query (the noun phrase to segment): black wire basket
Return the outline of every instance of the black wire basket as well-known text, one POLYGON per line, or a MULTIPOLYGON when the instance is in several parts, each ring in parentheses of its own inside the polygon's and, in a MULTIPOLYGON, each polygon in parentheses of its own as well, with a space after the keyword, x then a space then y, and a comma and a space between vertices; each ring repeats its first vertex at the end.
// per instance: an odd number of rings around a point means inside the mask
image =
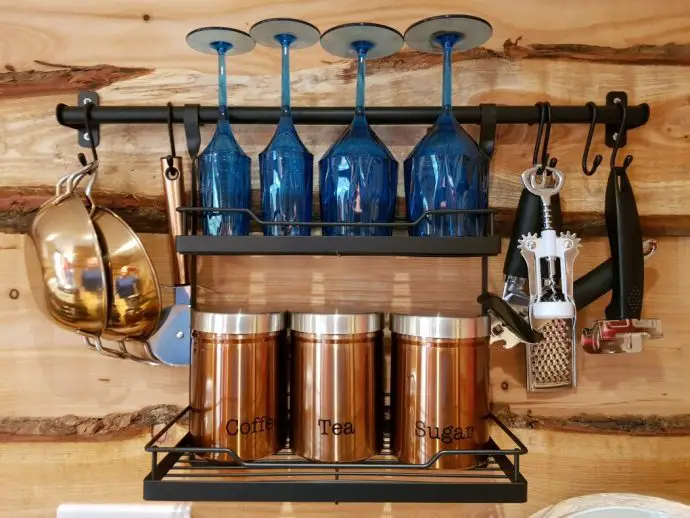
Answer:
POLYGON ((144 500, 194 501, 289 502, 362 502, 521 503, 527 501, 527 482, 520 472, 520 457, 528 452, 526 446, 493 413, 486 416, 513 446, 503 450, 491 437, 482 449, 440 451, 424 464, 403 464, 391 455, 381 455, 366 461, 351 463, 326 463, 310 462, 285 449, 270 458, 253 461, 242 461, 232 449, 195 447, 189 432, 173 447, 158 445, 163 437, 189 413, 188 406, 152 438, 145 448, 151 455, 151 471, 144 480, 144 500), (478 466, 465 470, 443 470, 431 468, 439 458, 451 455, 479 456, 485 460, 478 466), (235 465, 221 464, 201 458, 202 454, 226 454, 236 461, 235 465))

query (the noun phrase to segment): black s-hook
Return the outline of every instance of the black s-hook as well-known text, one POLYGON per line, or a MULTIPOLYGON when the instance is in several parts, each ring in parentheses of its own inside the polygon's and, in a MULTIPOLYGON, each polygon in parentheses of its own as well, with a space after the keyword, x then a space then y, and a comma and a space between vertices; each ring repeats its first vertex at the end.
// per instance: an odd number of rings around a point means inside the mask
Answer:
POLYGON ((611 169, 621 168, 625 171, 629 167, 633 160, 632 155, 627 155, 625 158, 622 166, 616 166, 616 161, 622 135, 626 128, 627 109, 624 103, 618 98, 614 99, 614 101, 619 107, 621 111, 621 124, 617 133, 613 150, 611 155, 610 164, 611 169))
MULTIPOLYGON (((84 105, 84 125, 86 132, 85 139, 89 142, 92 155, 94 163, 98 161, 98 156, 94 142, 94 138, 93 133, 91 127, 91 111, 93 108, 93 103, 89 102, 84 105)), ((85 155, 82 153, 78 153, 78 159, 82 166, 86 166, 87 163, 85 155)))
POLYGON ((591 145, 596 124, 597 112, 595 103, 589 101, 586 105, 591 108, 592 117, 588 134, 582 158, 582 168, 585 175, 590 176, 594 174, 604 158, 600 153, 595 156, 591 170, 587 167, 588 158, 591 145))
POLYGON ((169 101, 167 104, 168 111, 167 112, 167 122, 171 153, 166 157, 167 165, 165 175, 168 180, 176 180, 180 174, 178 169, 174 165, 173 159, 176 155, 173 127, 173 105, 169 101))
POLYGON ((533 153, 533 168, 540 164, 540 169, 537 174, 542 174, 546 166, 555 167, 557 163, 557 159, 553 158, 549 161, 548 147, 550 136, 552 122, 551 117, 551 107, 549 102, 545 103, 539 102, 535 104, 540 108, 540 120, 537 132, 537 137, 533 153), (541 160, 539 160, 539 155, 541 145, 541 160), (542 144, 542 134, 544 134, 543 147, 542 144), (544 133, 544 126, 546 126, 546 130, 544 133))

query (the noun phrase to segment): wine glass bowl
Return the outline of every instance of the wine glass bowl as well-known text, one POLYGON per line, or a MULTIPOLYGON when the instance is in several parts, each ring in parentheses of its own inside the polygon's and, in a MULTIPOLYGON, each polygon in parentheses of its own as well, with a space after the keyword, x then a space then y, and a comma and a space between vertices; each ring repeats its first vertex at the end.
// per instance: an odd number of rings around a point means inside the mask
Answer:
MULTIPOLYGON (((291 50, 307 48, 319 42, 320 32, 315 26, 303 21, 286 18, 274 18, 257 22, 250 30, 251 37, 258 43, 267 47, 281 49, 282 55, 281 88, 281 115, 275 132, 272 139, 267 146, 259 155, 259 163, 263 220, 271 222, 310 222, 312 218, 313 182, 313 155, 302 142, 295 128, 291 114, 289 54, 291 50)), ((265 225, 263 235, 278 236, 290 235, 297 236, 310 235, 310 227, 302 225, 265 225)))
MULTIPOLYGON (((488 209, 488 185, 489 157, 455 119, 452 110, 452 86, 451 52, 468 50, 484 43, 491 37, 492 29, 489 23, 477 17, 462 15, 444 15, 423 20, 410 26, 405 34, 405 43, 412 49, 421 52, 443 54, 444 62, 441 112, 434 125, 414 148, 404 162, 404 187, 408 219, 415 222, 428 210, 488 209)), ((452 215, 428 215, 418 224, 410 227, 409 234, 415 236, 483 236, 486 225, 485 215, 471 214, 452 215)))
MULTIPOLYGON (((196 51, 218 55, 218 100, 219 114, 215 132, 207 146, 198 157, 199 192, 201 207, 209 209, 249 209, 251 201, 251 160, 235 139, 228 117, 227 100, 226 57, 239 55, 251 51, 255 45, 254 40, 246 33, 235 29, 223 27, 203 27, 190 32, 186 38, 188 45, 196 51)), ((221 236, 234 235, 247 235, 249 231, 249 216, 245 213, 220 213, 208 212, 203 215, 203 231, 205 235, 221 236)))
POLYGON ((345 224, 324 227, 323 234, 333 236, 390 236, 393 230, 389 227, 361 225, 348 227, 347 223, 390 223, 394 221, 397 190, 398 162, 368 124, 365 113, 365 60, 386 57, 399 51, 403 45, 403 36, 394 29, 383 25, 370 23, 350 23, 331 28, 321 36, 321 44, 326 51, 338 57, 358 60, 355 114, 351 123, 319 161, 320 205, 321 218, 324 222, 345 224))

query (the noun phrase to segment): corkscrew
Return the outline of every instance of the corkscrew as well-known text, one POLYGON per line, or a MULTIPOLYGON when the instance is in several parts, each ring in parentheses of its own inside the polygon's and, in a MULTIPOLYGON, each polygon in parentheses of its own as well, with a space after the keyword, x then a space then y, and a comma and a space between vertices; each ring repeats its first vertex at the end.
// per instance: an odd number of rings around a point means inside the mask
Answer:
POLYGON ((564 183, 564 173, 554 167, 537 165, 525 171, 521 176, 525 188, 542 199, 543 229, 539 236, 530 233, 523 235, 519 243, 521 253, 527 264, 530 296, 529 311, 530 325, 534 328, 540 328, 543 321, 555 319, 576 319, 576 309, 573 299, 573 277, 574 261, 579 252, 580 240, 576 235, 569 232, 557 234, 553 226, 553 219, 550 198, 560 192, 564 183))

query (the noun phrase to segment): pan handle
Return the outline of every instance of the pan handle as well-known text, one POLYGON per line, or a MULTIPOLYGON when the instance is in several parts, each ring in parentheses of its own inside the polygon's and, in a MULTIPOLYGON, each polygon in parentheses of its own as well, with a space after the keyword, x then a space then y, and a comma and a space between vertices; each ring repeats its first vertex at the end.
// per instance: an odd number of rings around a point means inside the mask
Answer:
POLYGON ((184 215, 176 210, 184 204, 184 194, 183 165, 182 158, 177 156, 168 156, 160 159, 160 163, 164 189, 166 210, 169 227, 169 241, 170 249, 173 259, 172 267, 173 283, 178 286, 189 284, 189 274, 187 257, 176 252, 175 237, 185 234, 185 224, 184 215))
MULTIPOLYGON (((96 350, 98 353, 109 357, 121 359, 127 359, 128 354, 125 350, 117 351, 103 346, 102 342, 99 336, 91 335, 87 335, 82 333, 78 333, 82 335, 82 339, 85 344, 89 349, 96 350)), ((122 350, 122 346, 120 345, 120 346, 122 350)))

